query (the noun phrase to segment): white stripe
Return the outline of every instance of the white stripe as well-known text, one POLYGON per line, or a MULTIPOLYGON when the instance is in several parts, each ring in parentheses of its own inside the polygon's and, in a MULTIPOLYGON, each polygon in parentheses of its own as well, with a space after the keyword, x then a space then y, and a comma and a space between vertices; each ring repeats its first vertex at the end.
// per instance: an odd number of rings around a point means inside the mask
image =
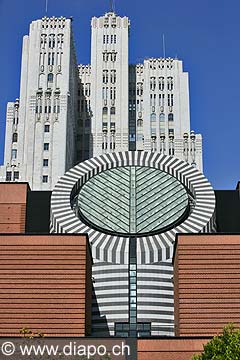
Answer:
POLYGON ((143 303, 142 305, 138 305, 138 310, 146 310, 148 313, 152 311, 150 310, 157 310, 160 303, 166 303, 174 305, 174 299, 164 298, 156 298, 146 297, 142 298, 138 299, 139 302, 143 303), (157 305, 149 305, 149 302, 154 303, 157 305))
POLYGON ((151 270, 168 271, 172 271, 173 269, 173 267, 171 266, 167 266, 156 264, 149 264, 145 265, 140 265, 138 266, 138 270, 145 270, 143 269, 151 270))
MULTIPOLYGON (((143 281, 139 280, 138 283, 138 285, 143 285, 147 286, 145 285, 152 286, 156 286, 156 284, 160 287, 164 286, 167 287, 171 288, 173 286, 171 282, 162 282, 160 281, 156 282, 158 281, 153 282, 155 281, 150 281, 150 280, 146 282, 147 281, 143 281)), ((161 280, 160 278, 159 280, 161 280)))
MULTIPOLYGON (((128 314, 118 313, 114 314, 102 314, 103 316, 107 318, 107 320, 114 320, 114 322, 119 322, 119 319, 123 319, 128 320, 128 314)), ((92 316, 92 320, 99 320, 99 316, 93 315, 92 316)), ((104 320, 103 321, 104 323, 104 320)))
MULTIPOLYGON (((106 296, 114 294, 115 296, 116 292, 116 289, 102 290, 97 290, 96 288, 96 295, 106 295, 106 296)), ((128 294, 128 288, 124 288, 126 289, 122 289, 120 290, 121 294, 126 294, 124 293, 128 294)), ((113 302, 113 297, 112 300, 113 302)), ((139 290, 138 291, 139 293, 139 290)))
MULTIPOLYGON (((153 314, 149 312, 144 313, 146 314, 138 314, 138 319, 146 319, 146 318, 150 320, 154 319, 160 321, 162 319, 170 320, 174 320, 174 315, 167 315, 153 314)), ((170 308, 159 308, 159 311, 174 311, 170 308)), ((164 323, 166 324, 162 325, 166 327, 170 325, 174 326, 173 325, 173 324, 164 323)))
POLYGON ((163 278, 167 279, 171 279, 173 275, 171 274, 166 274, 160 273, 162 274, 157 273, 153 273, 147 272, 149 273, 141 273, 139 274, 138 272, 138 279, 142 279, 146 277, 149 277, 153 279, 154 278, 158 279, 158 280, 163 278))
MULTIPOLYGON (((118 310, 119 312, 124 311, 128 311, 128 305, 117 305, 116 307, 116 304, 112 304, 112 306, 102 306, 100 305, 98 306, 100 314, 102 312, 104 312, 104 315, 109 315, 105 312, 109 311, 118 310)), ((116 315, 115 313, 115 316, 116 317, 119 317, 117 316, 116 315)))
POLYGON ((97 279, 118 278, 128 278, 128 273, 126 272, 120 273, 120 272, 118 273, 109 273, 103 274, 105 273, 100 274, 98 273, 94 273, 94 277, 97 281, 97 279))
MULTIPOLYGON (((100 304, 111 303, 112 303, 111 307, 116 307, 116 304, 113 304, 113 301, 116 301, 117 305, 117 309, 119 305, 119 304, 128 302, 128 296, 124 296, 126 297, 112 298, 101 298, 95 301, 92 301, 92 309, 97 308, 102 306, 104 306, 100 304)), ((96 294, 98 294, 97 292, 96 294)))
MULTIPOLYGON (((151 294, 155 294, 159 295, 159 298, 157 299, 162 298, 162 295, 172 295, 170 296, 174 295, 174 291, 173 289, 171 290, 163 290, 159 291, 161 290, 151 289, 139 289, 138 287, 137 292, 138 295, 144 294, 145 295, 149 293, 151 294)), ((121 291, 122 293, 122 290, 121 291)))
POLYGON ((116 284, 116 281, 112 281, 106 282, 96 283, 94 284, 94 288, 96 288, 104 286, 113 286, 111 287, 116 288, 118 285, 121 286, 119 285, 124 286, 122 285, 128 286, 128 281, 121 280, 121 281, 119 280, 116 284))
POLYGON ((118 264, 117 265, 113 264, 111 264, 107 265, 95 266, 93 264, 92 272, 96 274, 99 272, 102 273, 102 271, 109 270, 118 270, 120 272, 123 270, 128 271, 128 265, 124 265, 118 264))

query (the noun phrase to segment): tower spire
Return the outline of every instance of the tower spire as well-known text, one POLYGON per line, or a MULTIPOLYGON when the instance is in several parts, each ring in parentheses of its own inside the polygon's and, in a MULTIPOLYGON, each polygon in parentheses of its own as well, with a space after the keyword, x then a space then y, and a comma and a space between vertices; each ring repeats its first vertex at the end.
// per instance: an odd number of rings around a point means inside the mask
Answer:
POLYGON ((110 0, 110 12, 114 12, 114 5, 113 0, 110 0))
POLYGON ((163 57, 166 58, 166 50, 165 39, 165 35, 164 33, 162 37, 163 45, 163 57))

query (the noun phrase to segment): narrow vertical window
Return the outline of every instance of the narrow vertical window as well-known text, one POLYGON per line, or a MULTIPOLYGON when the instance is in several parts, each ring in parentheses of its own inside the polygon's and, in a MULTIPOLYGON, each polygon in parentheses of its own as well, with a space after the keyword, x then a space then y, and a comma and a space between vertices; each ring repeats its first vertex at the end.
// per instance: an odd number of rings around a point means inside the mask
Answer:
POLYGON ((44 127, 44 132, 48 133, 49 131, 50 133, 50 125, 46 124, 44 127))
POLYGON ((49 149, 49 143, 44 143, 44 151, 48 151, 49 149))
POLYGON ((48 75, 48 83, 53 83, 53 75, 54 74, 50 73, 48 75))
POLYGON ((43 175, 42 180, 43 183, 48 183, 48 176, 47 175, 43 175))
POLYGON ((164 79, 165 78, 161 77, 159 79, 159 90, 162 91, 164 90, 164 79))
POLYGON ((12 179, 12 172, 10 171, 6 171, 6 181, 11 181, 12 179))
POLYGON ((13 133, 12 138, 12 142, 17 142, 18 140, 18 134, 17 133, 13 133))
POLYGON ((19 171, 14 171, 13 177, 13 181, 19 180, 19 171))
POLYGON ((168 94, 168 106, 171 106, 170 98, 170 94, 168 94))
POLYGON ((43 167, 48 167, 48 159, 43 159, 43 167))
POLYGON ((17 149, 12 149, 11 155, 12 159, 16 159, 17 157, 17 149))
POLYGON ((152 112, 150 120, 151 126, 151 135, 154 136, 156 135, 156 115, 157 114, 153 113, 152 112))

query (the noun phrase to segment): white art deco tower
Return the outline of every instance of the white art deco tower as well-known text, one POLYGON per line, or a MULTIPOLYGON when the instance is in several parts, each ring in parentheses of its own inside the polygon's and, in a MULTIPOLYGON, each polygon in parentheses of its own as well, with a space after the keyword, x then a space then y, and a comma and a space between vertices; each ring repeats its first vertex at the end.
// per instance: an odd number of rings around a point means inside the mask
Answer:
POLYGON ((92 21, 91 63, 91 101, 92 121, 91 125, 93 156, 99 155, 103 153, 122 150, 128 150, 128 53, 129 21, 128 17, 118 17, 114 12, 110 12, 103 16, 98 18, 94 17, 92 21))
POLYGON ((29 35, 23 38, 20 96, 20 100, 8 104, 7 113, 5 149, 4 165, 1 170, 7 181, 12 181, 16 180, 27 181, 33 190, 51 190, 61 175, 75 163, 76 152, 75 141, 77 110, 77 95, 78 73, 72 33, 71 20, 64 18, 46 17, 41 20, 33 21, 30 26, 29 35))
POLYGON ((131 65, 129 69, 129 130, 130 150, 142 150, 159 153, 176 157, 184 160, 195 166, 202 171, 202 140, 201 135, 193 133, 190 128, 189 84, 188 73, 183 71, 183 66, 182 61, 171 58, 152 58, 144 60, 144 64, 131 65))

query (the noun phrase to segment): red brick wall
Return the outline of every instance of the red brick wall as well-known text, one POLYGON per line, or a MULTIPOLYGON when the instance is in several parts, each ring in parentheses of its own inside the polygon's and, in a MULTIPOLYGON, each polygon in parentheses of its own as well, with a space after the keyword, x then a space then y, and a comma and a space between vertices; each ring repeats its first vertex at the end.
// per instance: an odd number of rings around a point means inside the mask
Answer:
POLYGON ((206 235, 202 234, 200 235, 179 235, 175 254, 174 269, 175 313, 175 330, 177 336, 197 336, 213 335, 220 333, 223 327, 231 321, 240 327, 240 235, 226 235, 216 234, 206 235))
POLYGON ((27 184, 15 183, 0 183, 0 233, 24 233, 25 231, 26 211, 26 207, 28 186, 27 184))
POLYGON ((91 260, 86 236, 56 235, 0 235, 0 336, 18 336, 21 328, 25 327, 35 332, 41 332, 49 336, 85 336, 85 322, 89 324, 91 313, 86 313, 91 302, 91 295, 89 291, 91 284, 91 260))
POLYGON ((138 360, 190 360, 194 354, 200 354, 203 350, 203 344, 205 344, 211 339, 176 339, 160 339, 138 340, 138 360))

